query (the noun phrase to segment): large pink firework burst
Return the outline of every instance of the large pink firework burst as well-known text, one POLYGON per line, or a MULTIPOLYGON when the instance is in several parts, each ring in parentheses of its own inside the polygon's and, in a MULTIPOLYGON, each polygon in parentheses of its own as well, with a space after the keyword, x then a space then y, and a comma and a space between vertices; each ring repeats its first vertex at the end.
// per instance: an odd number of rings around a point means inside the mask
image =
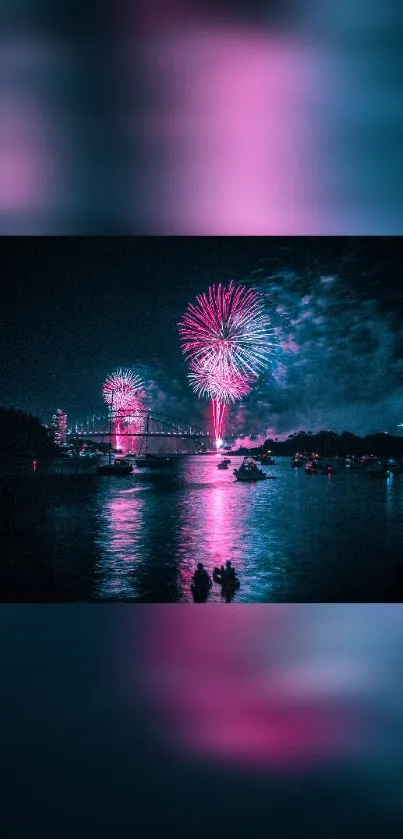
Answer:
POLYGON ((116 448, 122 448, 123 443, 122 438, 123 428, 127 427, 132 431, 140 430, 143 422, 144 410, 141 394, 145 384, 141 376, 130 369, 119 368, 105 380, 102 390, 103 397, 112 412, 116 448))
POLYGON ((256 377, 251 374, 244 374, 234 371, 224 371, 220 372, 202 363, 190 363, 190 372, 188 376, 190 382, 193 390, 198 396, 211 398, 220 400, 224 404, 232 403, 251 392, 253 385, 256 381, 256 377))
POLYGON ((258 376, 266 367, 273 346, 272 341, 273 331, 262 296, 254 290, 231 282, 228 286, 212 285, 207 292, 196 297, 196 305, 190 303, 179 325, 183 353, 190 364, 189 378, 194 391, 200 396, 207 396, 212 399, 214 435, 218 449, 221 440, 226 405, 249 393, 258 376))

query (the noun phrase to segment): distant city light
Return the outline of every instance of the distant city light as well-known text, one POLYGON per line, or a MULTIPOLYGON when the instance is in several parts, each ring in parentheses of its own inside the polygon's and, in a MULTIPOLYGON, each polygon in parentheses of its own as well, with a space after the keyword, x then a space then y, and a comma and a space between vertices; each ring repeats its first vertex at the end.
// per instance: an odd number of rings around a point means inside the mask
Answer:
POLYGON ((54 439, 57 445, 63 445, 66 443, 67 429, 67 415, 60 409, 58 409, 52 418, 51 426, 54 439))

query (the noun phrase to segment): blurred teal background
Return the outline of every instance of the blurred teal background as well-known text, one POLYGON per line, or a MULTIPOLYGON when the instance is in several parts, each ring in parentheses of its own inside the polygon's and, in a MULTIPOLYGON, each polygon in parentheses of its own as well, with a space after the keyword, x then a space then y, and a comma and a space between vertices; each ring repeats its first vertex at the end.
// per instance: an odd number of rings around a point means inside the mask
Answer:
POLYGON ((403 612, 401 605, 346 605, 202 606, 133 606, 130 605, 2 606, 0 613, 2 751, 0 756, 3 834, 9 838, 37 836, 39 824, 42 837, 99 836, 158 835, 263 836, 320 837, 402 835, 402 780, 403 687, 401 675, 403 612))

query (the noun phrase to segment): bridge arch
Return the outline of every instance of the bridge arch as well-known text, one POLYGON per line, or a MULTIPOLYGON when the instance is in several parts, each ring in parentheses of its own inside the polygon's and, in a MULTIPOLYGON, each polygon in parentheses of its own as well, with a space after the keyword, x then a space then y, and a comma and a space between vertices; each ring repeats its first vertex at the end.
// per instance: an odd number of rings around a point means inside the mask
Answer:
POLYGON ((157 410, 136 410, 134 417, 132 413, 119 410, 106 413, 98 412, 88 416, 84 422, 75 424, 69 434, 69 438, 78 438, 105 443, 111 439, 112 446, 121 450, 125 453, 132 451, 137 453, 145 450, 152 451, 184 451, 207 450, 212 447, 209 433, 199 428, 190 425, 179 419, 157 410))

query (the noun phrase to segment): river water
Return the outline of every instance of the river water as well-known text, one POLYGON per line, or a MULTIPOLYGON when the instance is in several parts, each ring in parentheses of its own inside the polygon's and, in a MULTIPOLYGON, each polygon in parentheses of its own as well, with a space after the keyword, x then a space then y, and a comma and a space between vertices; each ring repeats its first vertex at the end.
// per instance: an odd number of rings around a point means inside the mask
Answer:
MULTIPOLYGON (((232 471, 241 461, 233 456, 228 471, 218 471, 216 455, 178 458, 171 469, 160 472, 136 468, 128 478, 96 477, 93 464, 77 472, 55 463, 51 472, 29 470, 10 479, 17 498, 17 513, 9 546, 2 543, 11 571, 2 585, 3 600, 101 600, 155 602, 191 602, 190 581, 198 561, 202 561, 211 574, 214 567, 230 559, 237 570, 241 585, 236 602, 382 601, 401 558, 403 539, 403 476, 394 476, 386 481, 371 480, 366 473, 343 470, 332 476, 307 476, 303 470, 290 468, 289 458, 280 458, 266 471, 278 479, 249 485, 236 482, 232 471)), ((219 587, 215 584, 208 600, 222 602, 219 587)))

